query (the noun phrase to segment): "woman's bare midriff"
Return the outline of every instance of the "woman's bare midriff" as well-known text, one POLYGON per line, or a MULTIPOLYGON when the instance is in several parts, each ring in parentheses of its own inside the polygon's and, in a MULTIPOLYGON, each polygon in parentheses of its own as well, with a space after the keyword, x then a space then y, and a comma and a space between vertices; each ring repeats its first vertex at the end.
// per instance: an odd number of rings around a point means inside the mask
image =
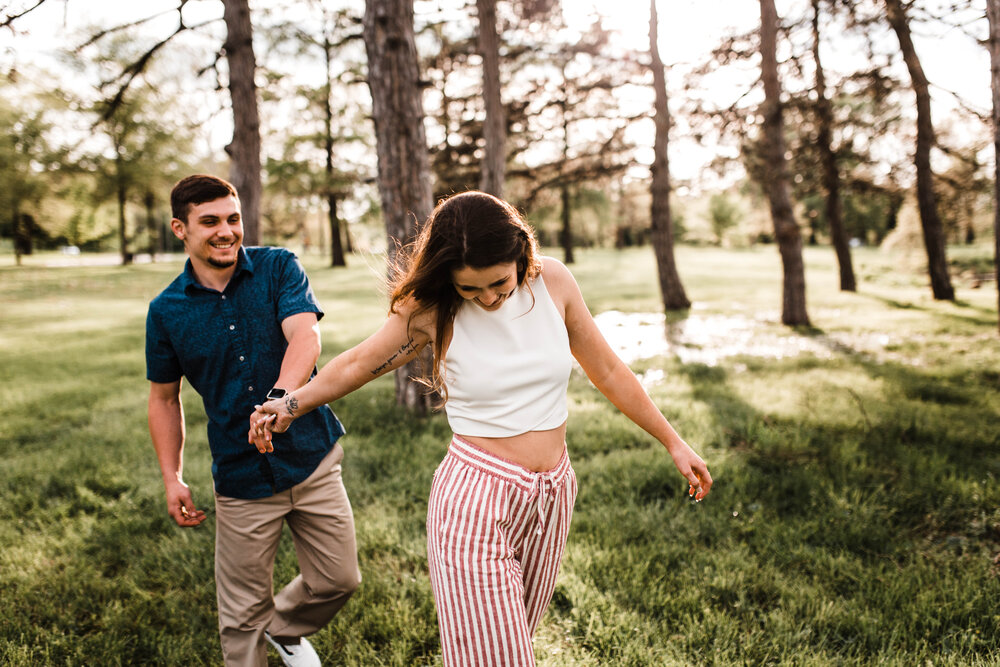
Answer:
POLYGON ((565 445, 566 426, 565 422, 557 428, 543 431, 531 431, 514 436, 504 437, 487 437, 458 434, 462 439, 501 458, 514 462, 534 472, 542 472, 554 469, 561 459, 565 445))

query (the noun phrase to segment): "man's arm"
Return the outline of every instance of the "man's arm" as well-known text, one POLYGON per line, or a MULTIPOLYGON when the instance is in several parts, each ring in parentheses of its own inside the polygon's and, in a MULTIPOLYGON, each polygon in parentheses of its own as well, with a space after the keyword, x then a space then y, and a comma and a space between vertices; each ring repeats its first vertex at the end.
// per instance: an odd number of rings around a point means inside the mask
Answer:
POLYGON ((163 477, 168 512, 178 525, 186 527, 197 526, 205 520, 206 516, 204 512, 196 509, 189 488, 182 480, 183 450, 185 435, 183 410, 180 398, 181 380, 169 383, 151 382, 148 409, 149 429, 163 477))
POLYGON ((274 386, 282 388, 289 392, 299 388, 307 382, 318 360, 321 349, 320 332, 316 312, 303 312, 285 318, 281 323, 283 333, 288 343, 282 362, 278 378, 274 386))

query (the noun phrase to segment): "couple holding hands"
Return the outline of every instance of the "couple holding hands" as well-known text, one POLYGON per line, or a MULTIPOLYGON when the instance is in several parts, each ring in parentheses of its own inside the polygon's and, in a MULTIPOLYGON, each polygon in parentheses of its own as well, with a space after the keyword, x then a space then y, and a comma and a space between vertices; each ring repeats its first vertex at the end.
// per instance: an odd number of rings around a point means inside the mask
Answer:
POLYGON ((213 176, 195 175, 178 182, 172 193, 173 229, 190 257, 183 273, 151 303, 147 323, 147 376, 151 383, 149 421, 164 480, 169 511, 180 526, 195 526, 204 520, 181 476, 184 429, 179 386, 184 376, 202 396, 209 420, 216 508, 216 574, 221 638, 226 665, 264 665, 269 642, 289 665, 320 664, 306 638, 334 617, 360 583, 352 511, 340 476, 342 426, 327 404, 414 359, 428 345, 434 355, 425 383, 442 397, 453 438, 431 484, 427 516, 427 552, 444 665, 534 665, 532 636, 552 596, 578 489, 566 446, 567 386, 574 359, 594 385, 623 413, 664 445, 696 501, 705 498, 713 483, 705 462, 676 433, 599 331, 569 270, 556 259, 540 256, 532 229, 509 203, 482 192, 463 192, 441 201, 421 228, 416 242, 399 253, 392 280, 388 315, 378 331, 316 370, 321 312, 300 264, 290 252, 275 248, 243 248, 239 199, 231 185, 213 176), (278 593, 272 594, 272 565, 284 521, 291 529, 302 573, 278 593))

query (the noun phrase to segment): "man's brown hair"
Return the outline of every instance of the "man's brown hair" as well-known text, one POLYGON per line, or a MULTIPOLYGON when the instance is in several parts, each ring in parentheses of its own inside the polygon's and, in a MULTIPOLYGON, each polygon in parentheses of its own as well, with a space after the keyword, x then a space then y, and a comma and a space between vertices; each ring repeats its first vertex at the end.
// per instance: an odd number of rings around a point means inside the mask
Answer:
POLYGON ((230 196, 239 199, 237 191, 231 183, 215 176, 204 174, 195 174, 182 179, 173 187, 170 198, 173 217, 186 223, 188 214, 192 206, 230 196))

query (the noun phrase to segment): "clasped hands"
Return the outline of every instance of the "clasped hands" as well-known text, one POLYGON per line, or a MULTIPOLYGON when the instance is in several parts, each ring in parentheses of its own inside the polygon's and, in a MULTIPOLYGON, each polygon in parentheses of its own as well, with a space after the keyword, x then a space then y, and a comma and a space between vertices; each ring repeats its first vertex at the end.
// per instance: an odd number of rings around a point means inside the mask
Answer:
POLYGON ((290 425, 293 418, 286 410, 282 399, 276 399, 267 402, 262 405, 256 405, 254 411, 250 416, 249 421, 248 442, 254 445, 260 453, 266 453, 273 452, 272 434, 286 431, 290 425))

